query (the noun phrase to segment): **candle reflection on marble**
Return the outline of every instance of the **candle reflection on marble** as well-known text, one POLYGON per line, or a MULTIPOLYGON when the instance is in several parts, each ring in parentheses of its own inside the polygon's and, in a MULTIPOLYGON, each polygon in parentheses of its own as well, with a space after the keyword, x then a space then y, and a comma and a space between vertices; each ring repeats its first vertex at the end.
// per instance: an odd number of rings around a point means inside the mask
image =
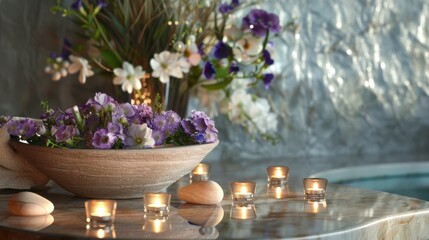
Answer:
POLYGON ((90 226, 92 225, 88 224, 86 226, 86 236, 89 237, 101 239, 107 238, 112 239, 112 238, 116 238, 116 234, 113 224, 112 226, 98 227, 90 226))
POLYGON ((165 216, 155 215, 145 214, 144 219, 144 223, 142 227, 142 230, 148 232, 155 233, 159 233, 169 231, 172 229, 171 224, 169 218, 169 216, 165 216))
POLYGON ((253 219, 257 217, 255 204, 251 203, 233 203, 231 206, 230 218, 233 219, 242 220, 253 219))
POLYGON ((171 195, 166 193, 146 193, 143 195, 144 203, 144 212, 157 215, 164 215, 168 214, 169 210, 171 195))
POLYGON ((100 227, 107 226, 113 223, 115 216, 117 202, 113 200, 86 200, 85 203, 86 217, 86 221, 91 224, 91 225, 100 227))
POLYGON ((303 180, 304 186, 304 190, 305 198, 308 199, 323 199, 326 197, 327 179, 323 178, 306 178, 303 180))
POLYGON ((256 188, 256 183, 251 181, 244 181, 240 182, 233 182, 230 184, 231 188, 231 193, 233 201, 238 202, 249 202, 253 201, 256 188))
POLYGON ((289 168, 285 166, 271 166, 267 168, 267 179, 270 185, 281 185, 287 183, 289 175, 289 168))
POLYGON ((323 212, 327 210, 327 203, 325 199, 321 199, 323 200, 305 200, 304 203, 304 212, 309 213, 318 213, 323 212))
POLYGON ((267 186, 267 196, 271 198, 279 199, 288 197, 289 195, 289 189, 288 185, 279 185, 273 184, 275 185, 269 184, 267 186))
POLYGON ((191 183, 194 182, 202 181, 206 181, 209 179, 210 165, 205 163, 200 163, 191 171, 190 175, 190 179, 191 183))

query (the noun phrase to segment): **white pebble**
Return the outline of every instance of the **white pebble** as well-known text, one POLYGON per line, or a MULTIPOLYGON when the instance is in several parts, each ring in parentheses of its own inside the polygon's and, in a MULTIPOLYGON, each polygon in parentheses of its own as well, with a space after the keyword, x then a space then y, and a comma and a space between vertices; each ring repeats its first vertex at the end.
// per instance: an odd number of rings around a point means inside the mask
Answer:
POLYGON ((30 192, 21 192, 10 196, 8 204, 8 208, 9 212, 13 215, 24 216, 37 216, 49 214, 53 212, 54 206, 52 202, 45 198, 37 194, 30 192))
POLYGON ((211 181, 203 181, 199 182, 196 182, 179 189, 178 193, 180 200, 190 203, 199 204, 207 204, 207 205, 220 203, 222 201, 224 194, 223 190, 220 185, 215 182, 211 181))

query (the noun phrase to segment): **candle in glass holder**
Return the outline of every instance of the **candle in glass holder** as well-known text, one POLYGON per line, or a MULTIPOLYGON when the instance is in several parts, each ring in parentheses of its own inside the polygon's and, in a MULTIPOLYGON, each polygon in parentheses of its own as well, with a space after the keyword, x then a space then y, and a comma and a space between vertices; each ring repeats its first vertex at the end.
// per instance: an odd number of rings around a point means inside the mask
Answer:
POLYGON ((244 181, 242 182, 233 182, 229 185, 231 185, 231 190, 233 201, 242 202, 253 201, 255 191, 256 187, 256 183, 254 182, 248 181, 244 181))
POLYGON ((168 214, 169 210, 171 195, 166 193, 148 193, 144 194, 144 210, 146 213, 159 214, 161 215, 168 214))
POLYGON ((318 213, 326 211, 327 207, 327 204, 325 199, 321 199, 323 200, 306 200, 304 203, 304 212, 309 213, 318 213))
POLYGON ((253 219, 257 217, 256 212, 256 208, 254 204, 252 203, 243 203, 245 204, 239 203, 233 203, 231 206, 230 218, 233 219, 244 220, 249 219, 253 219))
POLYGON ((289 168, 285 166, 271 166, 267 168, 267 172, 268 182, 273 185, 278 184, 276 185, 280 185, 285 183, 288 181, 289 173, 289 168))
POLYGON ((117 203, 113 200, 87 200, 89 201, 85 201, 86 217, 86 221, 89 223, 94 226, 108 226, 114 221, 117 203))
POLYGON ((143 231, 155 233, 159 233, 171 230, 171 224, 168 216, 161 216, 145 215, 144 218, 144 223, 142 227, 143 231))
POLYGON ((326 197, 327 179, 323 178, 306 178, 303 180, 304 184, 304 190, 305 198, 308 199, 323 199, 326 197))
POLYGON ((206 181, 210 178, 209 177, 210 165, 205 163, 200 163, 190 172, 191 182, 206 181))

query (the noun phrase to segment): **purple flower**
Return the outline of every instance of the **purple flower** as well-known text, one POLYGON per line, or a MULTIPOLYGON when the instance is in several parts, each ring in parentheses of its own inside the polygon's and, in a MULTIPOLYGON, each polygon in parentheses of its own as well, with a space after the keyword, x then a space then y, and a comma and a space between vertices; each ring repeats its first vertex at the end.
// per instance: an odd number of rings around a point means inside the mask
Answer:
POLYGON ((19 136, 20 125, 19 121, 13 119, 8 122, 7 122, 6 126, 7 128, 7 132, 11 135, 15 136, 19 136))
POLYGON ((266 74, 262 74, 264 85, 265 89, 268 90, 271 83, 274 78, 274 75, 270 73, 266 74))
POLYGON ((205 142, 207 143, 211 143, 216 141, 217 139, 217 133, 213 132, 209 132, 205 134, 205 142))
POLYGON ((111 97, 104 93, 97 92, 99 93, 96 93, 94 98, 88 100, 86 104, 89 105, 94 108, 97 112, 101 110, 102 109, 108 111, 106 110, 112 109, 117 106, 118 106, 118 103, 111 97))
POLYGON ((164 131, 166 130, 167 120, 165 115, 161 114, 160 115, 156 115, 152 121, 152 126, 154 130, 164 131))
POLYGON ((76 128, 70 125, 62 125, 55 131, 54 136, 57 142, 64 142, 69 139, 73 137, 76 133, 77 132, 76 128))
POLYGON ((110 132, 106 129, 100 129, 94 133, 94 135, 92 139, 92 145, 94 148, 103 149, 111 149, 115 143, 117 139, 117 138, 114 133, 110 132))
POLYGON ((129 118, 127 118, 129 123, 141 124, 145 123, 149 123, 153 115, 152 109, 150 106, 143 104, 139 105, 133 105, 133 108, 135 112, 135 114, 133 117, 129 118))
POLYGON ((220 5, 218 10, 219 10, 220 13, 225 14, 231 12, 234 8, 233 6, 229 4, 224 3, 220 5))
POLYGON ((205 137, 203 133, 199 132, 196 134, 195 133, 195 137, 194 135, 196 141, 199 143, 204 143, 205 141, 205 137))
POLYGON ((129 103, 124 103, 120 105, 120 107, 122 110, 124 115, 128 118, 132 118, 136 113, 135 109, 134 111, 134 106, 129 103))
POLYGON ((273 64, 274 62, 274 61, 271 57, 271 55, 268 50, 264 49, 262 53, 264 60, 266 65, 269 66, 273 64))
POLYGON ((232 6, 235 7, 239 6, 240 4, 239 0, 232 0, 231 3, 232 6))
POLYGON ((76 10, 77 11, 83 7, 82 2, 82 0, 78 0, 71 5, 72 9, 76 10))
POLYGON ((185 133, 190 135, 195 133, 196 131, 196 130, 191 120, 189 119, 185 119, 181 121, 181 125, 184 130, 185 133))
POLYGON ((127 123, 127 120, 123 111, 122 108, 115 108, 112 113, 112 122, 119 124, 122 124, 127 123))
POLYGON ((153 131, 152 133, 152 137, 155 141, 155 145, 157 146, 159 145, 163 145, 165 141, 166 137, 163 131, 157 130, 158 131, 153 131))
POLYGON ((237 73, 239 70, 239 68, 236 62, 232 62, 230 67, 229 69, 229 73, 237 73))
POLYGON ((205 78, 209 80, 213 78, 215 74, 215 70, 213 64, 211 62, 207 61, 204 66, 203 73, 205 78))
POLYGON ((262 37, 266 35, 267 31, 272 31, 270 32, 276 33, 280 32, 281 28, 279 24, 279 19, 277 15, 269 13, 263 10, 259 9, 253 9, 250 13, 243 18, 243 25, 249 29, 257 36, 262 37))
POLYGON ((170 134, 174 134, 174 132, 176 132, 178 128, 180 123, 181 123, 181 119, 179 115, 173 111, 170 110, 163 113, 163 114, 165 117, 167 125, 166 127, 166 131, 170 134))
POLYGON ((231 47, 224 43, 225 42, 219 41, 214 47, 213 56, 218 59, 226 58, 231 55, 232 51, 231 47))
POLYGON ((201 56, 205 55, 205 53, 203 47, 203 43, 200 43, 198 46, 198 52, 201 56))
POLYGON ((19 135, 24 139, 29 139, 35 135, 37 131, 37 127, 36 122, 30 119, 22 119, 24 120, 20 120, 20 124, 19 135))
POLYGON ((97 7, 102 8, 106 7, 109 5, 103 0, 98 0, 97 3, 97 7))
POLYGON ((123 128, 121 124, 113 123, 114 122, 109 122, 107 128, 108 132, 112 133, 118 138, 122 140, 126 139, 125 138, 125 135, 123 133, 123 128))

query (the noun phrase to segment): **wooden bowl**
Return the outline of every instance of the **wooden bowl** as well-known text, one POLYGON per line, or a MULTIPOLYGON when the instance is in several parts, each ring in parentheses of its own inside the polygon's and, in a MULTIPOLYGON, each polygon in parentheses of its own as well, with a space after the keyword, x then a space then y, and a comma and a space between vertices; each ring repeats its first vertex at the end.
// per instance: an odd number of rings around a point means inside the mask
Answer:
POLYGON ((103 198, 114 199, 141 198, 144 192, 157 192, 167 187, 189 172, 212 150, 218 145, 218 141, 214 143, 197 145, 165 147, 150 149, 113 149, 109 150, 52 148, 27 144, 11 139, 9 144, 33 166, 68 191, 78 196, 88 198, 103 198))

